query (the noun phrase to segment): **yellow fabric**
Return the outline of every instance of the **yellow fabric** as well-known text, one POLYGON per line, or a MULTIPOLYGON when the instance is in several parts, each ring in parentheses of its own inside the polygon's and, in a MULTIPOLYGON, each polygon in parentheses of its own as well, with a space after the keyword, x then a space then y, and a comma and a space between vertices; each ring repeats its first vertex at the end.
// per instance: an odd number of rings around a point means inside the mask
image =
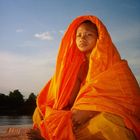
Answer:
POLYGON ((81 65, 85 60, 84 54, 78 50, 76 46, 75 39, 75 33, 77 28, 83 21, 88 20, 96 24, 98 31, 99 37, 95 47, 91 53, 89 60, 89 68, 85 83, 82 85, 72 109, 88 110, 104 112, 109 112, 117 115, 123 118, 126 127, 130 129, 134 132, 138 139, 140 139, 140 100, 140 89, 137 82, 128 65, 126 61, 121 59, 119 54, 111 40, 106 28, 103 24, 97 17, 93 16, 82 16, 77 18, 71 23, 66 32, 61 42, 59 51, 57 59, 56 68, 55 72, 51 79, 40 93, 37 99, 37 111, 35 111, 33 118, 34 122, 34 126, 39 128, 43 137, 49 140, 74 140, 75 137, 72 131, 71 110, 67 111, 62 110, 67 106, 69 101, 76 78, 81 65), (37 117, 41 115, 41 119, 37 117))
POLYGON ((103 112, 93 118, 88 122, 80 128, 77 131, 77 135, 76 133, 77 139, 78 140, 113 140, 135 140, 135 138, 133 134, 130 130, 126 128, 124 123, 122 119, 118 116, 109 113, 103 112))

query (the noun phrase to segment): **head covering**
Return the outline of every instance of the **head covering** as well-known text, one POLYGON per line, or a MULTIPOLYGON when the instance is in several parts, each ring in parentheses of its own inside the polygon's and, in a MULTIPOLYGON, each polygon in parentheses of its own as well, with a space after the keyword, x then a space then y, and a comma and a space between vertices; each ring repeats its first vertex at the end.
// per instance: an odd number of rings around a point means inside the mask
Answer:
MULTIPOLYGON (((98 36, 97 42, 95 47, 92 51, 89 60, 89 68, 86 79, 85 84, 81 88, 74 104, 73 108, 82 110, 103 111, 112 113, 121 116, 125 121, 127 127, 131 129, 135 132, 137 136, 140 136, 140 120, 139 116, 140 112, 139 108, 140 104, 140 89, 135 78, 134 77, 125 60, 121 60, 120 56, 116 48, 113 43, 107 30, 103 23, 96 17, 91 15, 87 15, 78 17, 70 24, 61 42, 57 59, 56 67, 55 72, 52 78, 40 93, 37 100, 37 107, 44 118, 47 111, 46 106, 48 106, 54 110, 61 110, 68 104, 77 76, 79 70, 81 65, 85 60, 85 55, 77 49, 75 40, 76 38, 76 31, 79 25, 84 21, 89 20, 97 26, 98 32, 98 36)), ((59 112, 58 115, 55 115, 55 119, 57 120, 57 116, 61 115, 65 121, 64 116, 69 116, 59 112)), ((44 123, 49 122, 49 118, 48 117, 44 123)), ((65 125, 67 122, 63 122, 60 126, 65 125)), ((47 130, 43 127, 48 125, 46 124, 41 127, 47 130)), ((59 118, 58 123, 60 120, 60 118, 59 118)), ((46 132, 42 130, 44 133, 46 132)))
POLYGON ((69 100, 69 97, 72 89, 74 85, 74 81, 76 80, 77 74, 81 65, 85 59, 85 57, 83 53, 79 51, 76 45, 75 39, 76 35, 76 30, 79 25, 86 20, 89 20, 97 26, 99 34, 99 38, 98 38, 96 46, 93 50, 91 55, 87 80, 92 80, 90 79, 96 76, 110 67, 115 63, 120 60, 120 57, 116 49, 113 44, 109 35, 104 25, 103 24, 97 17, 93 16, 82 16, 77 18, 69 25, 69 26, 62 40, 59 51, 57 60, 56 69, 55 73, 51 81, 51 85, 49 89, 49 92, 53 93, 55 97, 55 100, 53 104, 53 107, 57 109, 61 109, 67 104, 67 100, 69 100))

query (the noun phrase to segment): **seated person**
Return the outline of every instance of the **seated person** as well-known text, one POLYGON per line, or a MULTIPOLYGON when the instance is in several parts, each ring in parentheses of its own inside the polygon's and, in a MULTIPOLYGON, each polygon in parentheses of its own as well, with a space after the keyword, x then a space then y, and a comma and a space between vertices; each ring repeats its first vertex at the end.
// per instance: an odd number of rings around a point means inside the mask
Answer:
POLYGON ((30 139, 65 140, 94 140, 133 140, 140 139, 140 116, 139 118, 140 110, 140 89, 138 84, 128 65, 126 60, 122 60, 117 50, 112 42, 107 30, 101 21, 96 16, 82 16, 75 19, 70 25, 62 40, 56 64, 56 70, 53 76, 38 96, 37 101, 37 107, 33 115, 34 127, 29 133, 28 135, 30 139))

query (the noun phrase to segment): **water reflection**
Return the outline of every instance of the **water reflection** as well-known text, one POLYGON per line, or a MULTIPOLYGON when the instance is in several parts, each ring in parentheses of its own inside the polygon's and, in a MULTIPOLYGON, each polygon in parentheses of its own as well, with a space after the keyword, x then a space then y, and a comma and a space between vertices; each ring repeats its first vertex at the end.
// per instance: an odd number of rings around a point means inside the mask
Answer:
POLYGON ((9 125, 21 125, 32 124, 32 117, 30 116, 0 116, 0 126, 9 125))

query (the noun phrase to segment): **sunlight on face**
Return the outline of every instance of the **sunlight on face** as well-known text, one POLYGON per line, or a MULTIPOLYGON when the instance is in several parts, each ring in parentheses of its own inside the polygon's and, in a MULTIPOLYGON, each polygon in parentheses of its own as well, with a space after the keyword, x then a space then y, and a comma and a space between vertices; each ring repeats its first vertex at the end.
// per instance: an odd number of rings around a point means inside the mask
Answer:
POLYGON ((94 25, 87 23, 83 23, 77 28, 76 35, 76 44, 78 48, 81 52, 91 52, 94 47, 95 47, 98 36, 98 34, 97 30, 94 26, 94 25))

